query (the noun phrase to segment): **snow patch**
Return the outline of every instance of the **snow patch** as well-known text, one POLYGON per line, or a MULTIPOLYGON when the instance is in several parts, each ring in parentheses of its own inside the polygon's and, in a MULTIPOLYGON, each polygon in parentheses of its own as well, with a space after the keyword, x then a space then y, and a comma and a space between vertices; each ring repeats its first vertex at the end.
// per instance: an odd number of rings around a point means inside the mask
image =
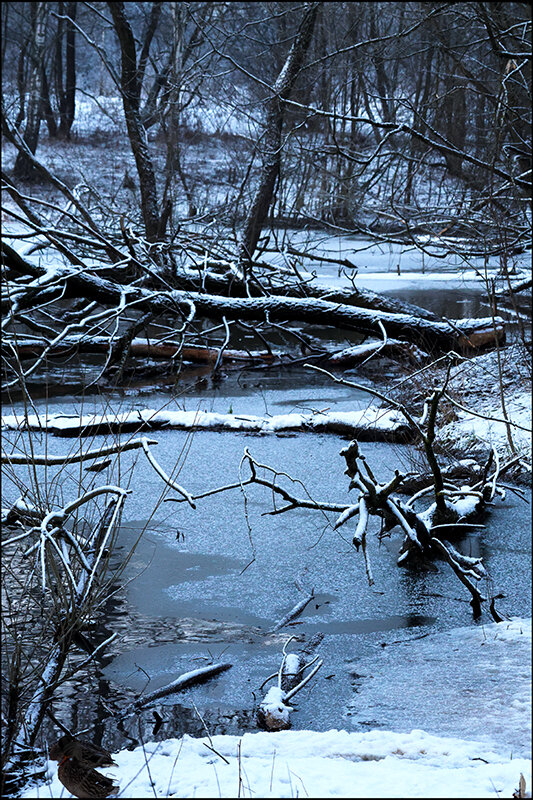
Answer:
MULTIPOLYGON (((195 739, 187 736, 158 743, 149 743, 132 751, 124 750, 113 756, 119 768, 107 772, 120 782, 120 797, 248 797, 285 798, 302 796, 329 797, 510 797, 517 786, 520 774, 530 775, 530 762, 525 759, 510 759, 477 742, 433 736, 416 728, 409 733, 376 732, 350 733, 343 730, 333 730, 321 733, 309 731, 288 731, 195 739)), ((66 794, 55 774, 50 783, 24 793, 22 797, 58 797, 66 794)))

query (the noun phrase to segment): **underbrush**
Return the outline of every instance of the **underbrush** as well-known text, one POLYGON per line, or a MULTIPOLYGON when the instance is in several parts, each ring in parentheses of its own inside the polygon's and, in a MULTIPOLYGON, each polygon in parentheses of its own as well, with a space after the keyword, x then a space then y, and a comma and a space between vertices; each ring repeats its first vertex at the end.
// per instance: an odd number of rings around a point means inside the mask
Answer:
MULTIPOLYGON (((178 486, 165 472, 162 476, 161 493, 147 502, 145 523, 131 543, 118 545, 122 515, 129 495, 140 488, 134 482, 139 453, 145 454, 158 472, 158 466, 149 450, 152 441, 142 437, 113 437, 102 442, 91 437, 75 440, 67 453, 55 455, 58 449, 47 432, 20 432, 4 436, 3 463, 3 497, 10 505, 3 510, 2 541, 3 549, 2 614, 2 712, 4 720, 2 742, 3 791, 10 790, 25 778, 34 758, 47 751, 46 738, 41 737, 46 716, 64 730, 52 711, 54 703, 74 679, 87 673, 91 666, 99 664, 117 633, 101 637, 100 618, 110 600, 122 591, 124 572, 146 528, 169 488, 178 486)), ((22 416, 27 417, 33 410, 29 401, 22 416)))

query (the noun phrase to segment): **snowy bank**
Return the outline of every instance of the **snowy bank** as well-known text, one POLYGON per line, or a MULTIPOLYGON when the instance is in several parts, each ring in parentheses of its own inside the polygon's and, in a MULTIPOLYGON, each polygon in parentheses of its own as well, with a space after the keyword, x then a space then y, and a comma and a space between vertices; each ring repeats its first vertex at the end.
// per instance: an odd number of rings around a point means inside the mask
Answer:
POLYGON ((449 451, 461 457, 468 455, 485 457, 493 446, 503 460, 514 455, 511 449, 502 405, 501 392, 503 388, 505 412, 510 423, 509 430, 516 453, 531 463, 531 423, 532 417, 530 359, 528 352, 520 345, 516 344, 500 350, 498 364, 498 351, 493 351, 465 361, 452 369, 450 384, 453 398, 461 404, 453 406, 457 418, 441 428, 438 434, 438 442, 449 451))
MULTIPOLYGON (((474 412, 485 416, 477 416, 467 411, 458 410, 459 419, 443 427, 439 433, 439 443, 446 447, 462 454, 474 454, 482 451, 487 453, 494 446, 501 458, 508 458, 512 456, 507 430, 507 425, 503 417, 501 404, 492 406, 488 403, 476 408, 474 412)), ((531 435, 532 403, 530 389, 512 393, 507 399, 505 405, 512 440, 517 454, 526 459, 531 460, 531 435)))
MULTIPOLYGON (((529 784, 531 762, 523 758, 513 759, 477 742, 434 736, 417 729, 407 734, 376 731, 360 733, 333 730, 328 732, 288 731, 195 739, 186 735, 181 738, 147 744, 132 751, 124 750, 113 756, 119 767, 105 772, 120 783, 119 797, 131 798, 178 797, 250 797, 277 798, 304 797, 433 797, 452 798, 511 797, 522 772, 529 784)), ((49 762, 48 776, 52 778, 50 783, 27 791, 22 797, 57 798, 70 796, 57 779, 55 762, 49 762)))

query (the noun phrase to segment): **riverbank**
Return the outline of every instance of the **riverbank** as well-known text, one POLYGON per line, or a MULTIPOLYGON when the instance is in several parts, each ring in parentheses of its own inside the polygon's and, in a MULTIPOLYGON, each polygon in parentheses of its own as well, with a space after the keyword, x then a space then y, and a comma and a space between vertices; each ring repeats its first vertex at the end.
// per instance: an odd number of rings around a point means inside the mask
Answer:
POLYGON ((529 355, 525 347, 518 343, 502 349, 490 352, 463 362, 451 370, 449 411, 455 418, 439 429, 437 441, 441 448, 452 455, 462 458, 469 457, 486 458, 493 447, 502 462, 519 455, 517 466, 507 475, 521 482, 531 483, 531 462, 532 450, 531 427, 531 369, 529 355))
MULTIPOLYGON (((106 772, 120 784, 119 797, 390 797, 512 797, 523 773, 527 792, 531 792, 528 732, 531 728, 531 620, 518 618, 498 624, 460 628, 411 643, 403 656, 416 661, 416 653, 426 660, 429 647, 435 659, 446 658, 449 666, 449 681, 433 681, 427 699, 434 706, 436 725, 428 730, 405 730, 405 723, 395 719, 394 730, 349 731, 345 730, 264 732, 194 738, 187 735, 124 750, 113 756, 119 767, 106 772), (439 723, 438 707, 446 707, 446 722, 455 721, 455 727, 446 726, 446 737, 432 732, 439 723), (484 718, 463 712, 466 705, 471 710, 481 705, 484 718)), ((57 777, 55 762, 47 762, 47 782, 22 792, 22 797, 68 797, 57 777)), ((381 657, 395 661, 396 648, 387 648, 381 657)), ((413 698, 405 697, 399 704, 408 707, 413 698)), ((405 677, 401 669, 391 683, 405 677)), ((415 701, 413 721, 418 720, 415 701)))

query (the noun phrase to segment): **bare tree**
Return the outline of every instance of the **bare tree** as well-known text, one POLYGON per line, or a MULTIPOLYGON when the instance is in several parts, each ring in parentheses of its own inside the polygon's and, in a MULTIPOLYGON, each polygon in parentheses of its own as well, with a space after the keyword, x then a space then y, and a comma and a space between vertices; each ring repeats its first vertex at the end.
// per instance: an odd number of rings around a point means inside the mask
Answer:
MULTIPOLYGON (((44 2, 38 2, 32 5, 31 23, 32 27, 32 38, 29 51, 30 57, 30 72, 29 95, 26 110, 26 121, 23 136, 24 143, 33 155, 37 148, 42 117, 42 98, 43 64, 46 36, 46 30, 48 15, 48 4, 44 2)), ((33 165, 24 152, 20 151, 15 162, 14 173, 18 178, 27 179, 32 177, 34 173, 33 165)))
POLYGON ((281 71, 272 89, 273 96, 267 102, 264 140, 263 149, 264 153, 262 171, 260 181, 246 219, 240 247, 240 259, 245 266, 249 263, 255 251, 262 227, 269 210, 276 180, 279 174, 281 160, 282 134, 285 106, 285 101, 289 99, 310 43, 320 3, 312 3, 305 6, 303 18, 292 46, 281 71))
MULTIPOLYGON (((121 88, 126 124, 139 179, 141 198, 141 207, 147 240, 154 241, 163 233, 160 227, 161 223, 156 180, 152 160, 150 156, 146 134, 141 118, 140 111, 143 66, 148 54, 142 54, 138 63, 134 35, 126 15, 124 2, 109 2, 108 6, 112 15, 116 34, 119 41, 121 54, 121 88)), ((148 49, 151 38, 150 29, 147 33, 148 49)), ((159 5, 154 3, 155 8, 159 5)))
POLYGON ((58 99, 60 123, 59 132, 61 136, 70 139, 70 133, 75 116, 76 66, 76 30, 74 24, 76 18, 77 2, 70 2, 66 4, 58 2, 58 25, 55 58, 54 62, 56 87, 58 99), (65 54, 63 59, 63 41, 65 41, 65 54), (66 19, 62 19, 65 14, 66 19))

